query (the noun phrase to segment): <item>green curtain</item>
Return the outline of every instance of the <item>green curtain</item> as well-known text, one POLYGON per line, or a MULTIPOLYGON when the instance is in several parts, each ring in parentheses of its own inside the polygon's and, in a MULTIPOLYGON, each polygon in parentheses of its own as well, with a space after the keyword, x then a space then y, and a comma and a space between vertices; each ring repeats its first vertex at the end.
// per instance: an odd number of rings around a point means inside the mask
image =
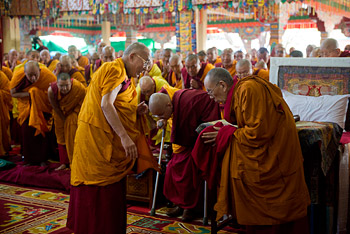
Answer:
MULTIPOLYGON (((140 42, 144 44, 152 51, 156 48, 153 47, 155 47, 155 43, 153 39, 138 39, 138 42, 140 42)), ((111 42, 111 45, 115 50, 117 52, 121 50, 125 51, 125 41, 122 41, 118 42, 111 42)))

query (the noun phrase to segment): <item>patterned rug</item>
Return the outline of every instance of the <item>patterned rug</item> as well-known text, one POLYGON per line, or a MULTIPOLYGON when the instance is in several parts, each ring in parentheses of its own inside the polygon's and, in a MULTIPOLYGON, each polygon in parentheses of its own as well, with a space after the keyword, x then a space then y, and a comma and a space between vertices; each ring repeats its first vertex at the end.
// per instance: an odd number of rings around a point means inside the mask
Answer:
MULTIPOLYGON (((43 233, 60 234, 70 233, 66 227, 65 229, 69 200, 69 195, 57 192, 33 189, 5 184, 0 184, 0 234, 24 233, 29 234, 43 233)), ((150 209, 131 205, 128 209, 127 224, 127 233, 134 234, 142 233, 146 234, 169 233, 210 233, 210 227, 201 225, 199 220, 191 223, 185 223, 176 218, 169 219, 165 214, 167 208, 162 208, 156 211, 156 217, 152 217, 148 214, 150 209)), ((229 227, 225 230, 218 233, 235 233, 229 227)))

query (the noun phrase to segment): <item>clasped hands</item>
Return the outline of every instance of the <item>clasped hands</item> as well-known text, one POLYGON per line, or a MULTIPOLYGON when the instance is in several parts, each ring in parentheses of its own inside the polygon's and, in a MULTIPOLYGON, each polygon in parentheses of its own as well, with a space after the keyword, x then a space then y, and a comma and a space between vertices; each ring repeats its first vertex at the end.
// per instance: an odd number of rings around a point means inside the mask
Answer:
POLYGON ((216 138, 220 129, 220 127, 214 127, 216 126, 212 127, 217 131, 207 132, 203 133, 201 138, 203 139, 205 144, 212 144, 212 146, 215 146, 216 144, 216 138))

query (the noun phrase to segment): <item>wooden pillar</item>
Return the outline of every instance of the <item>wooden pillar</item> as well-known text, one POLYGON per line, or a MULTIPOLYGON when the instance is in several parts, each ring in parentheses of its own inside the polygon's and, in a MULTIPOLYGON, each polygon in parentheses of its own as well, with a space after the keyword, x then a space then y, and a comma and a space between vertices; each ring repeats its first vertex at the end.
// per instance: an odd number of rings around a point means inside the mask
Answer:
POLYGON ((2 24, 3 29, 7 29, 3 31, 3 44, 4 52, 7 53, 12 49, 20 50, 20 32, 19 19, 17 18, 3 17, 2 24))
POLYGON ((196 32, 196 36, 197 42, 196 40, 197 46, 197 51, 206 50, 207 31, 207 10, 202 8, 203 9, 199 10, 198 7, 195 11, 196 32))
POLYGON ((110 43, 111 29, 110 22, 105 20, 103 21, 102 22, 102 38, 104 43, 107 43, 105 44, 109 46, 112 44, 110 43))
POLYGON ((133 29, 130 28, 125 30, 126 36, 125 48, 126 48, 131 44, 135 42, 137 42, 137 31, 133 29))

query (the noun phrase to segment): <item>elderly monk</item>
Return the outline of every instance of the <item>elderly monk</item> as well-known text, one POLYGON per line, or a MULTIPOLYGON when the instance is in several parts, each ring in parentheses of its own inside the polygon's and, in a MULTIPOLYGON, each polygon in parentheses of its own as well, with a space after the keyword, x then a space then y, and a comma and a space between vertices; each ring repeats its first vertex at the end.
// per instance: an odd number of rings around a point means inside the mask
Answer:
POLYGON ((320 52, 320 47, 315 47, 312 52, 311 51, 310 57, 321 57, 320 52))
POLYGON ((170 71, 169 61, 171 56, 172 56, 172 50, 168 48, 167 48, 163 50, 160 57, 162 58, 160 60, 156 62, 157 66, 158 66, 162 73, 161 74, 163 78, 167 79, 169 71, 170 71))
POLYGON ((11 147, 10 126, 10 116, 9 112, 12 108, 12 100, 10 90, 10 82, 8 78, 5 74, 5 73, 0 70, 0 128, 1 126, 0 135, 0 156, 3 156, 9 152, 11 147))
POLYGON ((237 70, 236 76, 238 80, 239 80, 245 77, 254 75, 264 79, 267 81, 269 81, 269 71, 268 71, 264 69, 254 68, 253 69, 250 61, 245 59, 243 59, 236 63, 236 72, 237 70))
POLYGON ((282 45, 283 44, 277 44, 274 49, 275 51, 275 57, 285 57, 285 50, 282 45))
POLYGON ((13 75, 13 73, 11 69, 5 66, 2 66, 1 69, 2 72, 4 72, 8 79, 11 80, 13 75))
POLYGON ((89 59, 87 57, 83 56, 79 56, 79 52, 76 47, 77 46, 72 45, 68 47, 68 52, 69 56, 70 56, 75 59, 76 59, 79 65, 80 66, 84 68, 85 66, 89 64, 89 59))
POLYGON ((257 62, 254 67, 254 68, 258 69, 262 69, 267 70, 267 64, 262 60, 258 62, 257 62))
POLYGON ((69 74, 71 78, 78 80, 80 82, 86 87, 87 85, 85 78, 82 74, 77 68, 73 68, 72 63, 72 59, 70 56, 66 55, 62 55, 60 58, 60 62, 58 63, 56 68, 55 75, 57 76, 61 73, 67 73, 69 74))
POLYGON ((232 215, 242 225, 246 225, 247 233, 309 233, 308 227, 307 208, 310 203, 309 193, 304 179, 303 160, 301 149, 293 116, 282 96, 280 89, 276 86, 256 76, 249 76, 242 79, 234 86, 230 75, 225 69, 216 68, 209 72, 205 80, 205 85, 210 96, 217 102, 225 103, 225 119, 229 122, 238 126, 238 128, 228 125, 207 133, 203 133, 202 138, 208 144, 216 143, 222 146, 222 153, 223 157, 221 171, 220 187, 217 202, 214 208, 217 212, 217 220, 226 215, 232 215))
MULTIPOLYGON (((168 82, 161 77, 156 77, 156 76, 152 78, 148 76, 143 76, 139 81, 138 85, 136 89, 138 97, 138 103, 144 103, 147 105, 149 101, 149 97, 154 93, 158 92, 162 89, 168 90, 169 85, 168 82)), ((150 111, 147 116, 146 114, 148 128, 144 128, 144 132, 149 135, 149 143, 152 147, 156 147, 161 141, 162 135, 162 130, 158 130, 155 123, 158 119, 152 116, 154 115, 150 111)), ((168 128, 165 137, 165 142, 170 142, 170 128, 168 128)))
POLYGON ((219 63, 214 66, 217 67, 221 67, 226 69, 227 70, 228 70, 232 77, 234 77, 236 73, 236 65, 237 61, 235 60, 234 59, 233 50, 230 48, 226 48, 225 50, 224 48, 222 55, 221 54, 222 59, 222 63, 219 63))
POLYGON ((216 48, 214 47, 210 48, 207 51, 208 62, 213 65, 217 64, 218 63, 222 63, 221 58, 218 57, 218 52, 216 48))
POLYGON ((197 55, 201 63, 208 61, 207 60, 207 55, 205 51, 204 50, 200 50, 202 51, 199 51, 197 55))
POLYGON ((170 58, 169 63, 171 69, 167 78, 167 80, 170 86, 180 89, 183 89, 184 87, 184 83, 182 73, 183 73, 185 69, 182 63, 181 58, 179 55, 175 54, 170 58))
POLYGON ((11 49, 8 54, 8 60, 5 61, 3 65, 9 68, 13 71, 16 66, 21 64, 21 61, 18 60, 18 54, 16 50, 15 49, 11 49))
POLYGON ((185 67, 186 69, 182 72, 184 83, 184 87, 187 88, 198 89, 202 89, 204 90, 205 88, 203 84, 204 79, 209 70, 213 69, 214 67, 212 64, 208 63, 200 63, 200 61, 197 55, 191 54, 186 57, 185 62, 185 67))
POLYGON ((101 41, 98 45, 97 48, 97 53, 100 55, 102 55, 102 50, 107 44, 106 43, 101 41))
POLYGON ((320 53, 321 57, 350 57, 350 52, 348 51, 346 51, 342 52, 339 48, 339 46, 338 41, 332 38, 326 38, 322 43, 320 47, 320 53))
POLYGON ((68 73, 60 73, 57 78, 57 82, 51 83, 48 92, 48 97, 54 111, 53 113, 55 128, 56 137, 58 145, 60 161, 61 165, 55 170, 60 170, 65 169, 68 165, 72 163, 74 144, 74 140, 77 127, 78 117, 79 112, 86 93, 86 89, 83 84, 76 80, 71 78, 68 73))
POLYGON ((70 199, 67 226, 77 234, 100 233, 126 233, 126 176, 134 166, 137 157, 137 174, 148 168, 149 163, 156 163, 144 137, 135 126, 138 118, 138 114, 146 114, 147 106, 143 104, 138 106, 135 87, 130 84, 130 77, 136 77, 142 72, 149 69, 150 59, 150 51, 144 44, 136 42, 126 48, 123 57, 104 64, 94 74, 88 89, 78 117, 78 127, 76 133, 71 171, 71 184, 70 199))
POLYGON ((55 59, 51 59, 50 54, 48 50, 42 50, 40 53, 40 59, 41 63, 43 63, 52 73, 56 68, 56 67, 59 62, 59 60, 55 59))
POLYGON ((85 66, 85 79, 88 85, 90 84, 91 78, 94 72, 101 66, 102 62, 101 62, 99 54, 96 52, 94 52, 91 57, 90 60, 90 64, 85 66))
MULTIPOLYGON (((25 64, 29 61, 34 61, 39 62, 40 58, 39 52, 35 50, 30 50, 26 53, 26 57, 22 63, 16 66, 13 70, 14 73, 17 69, 24 67, 25 64)), ((44 65, 40 63, 39 63, 40 66, 44 65)))
POLYGON ((258 61, 259 61, 263 60, 267 65, 268 69, 270 69, 270 58, 268 50, 264 47, 262 47, 258 50, 257 55, 258 61))
POLYGON ((242 51, 240 49, 238 52, 237 50, 234 54, 234 58, 237 62, 241 60, 242 58, 243 60, 244 55, 242 51))
POLYGON ((49 136, 52 125, 52 108, 49 102, 47 92, 50 83, 55 82, 56 78, 54 74, 44 66, 39 67, 39 64, 35 61, 28 61, 25 65, 14 72, 13 77, 10 83, 11 95, 18 99, 18 107, 19 115, 17 119, 18 122, 21 127, 22 139, 22 150, 25 163, 29 164, 38 163, 44 165, 48 158, 49 146, 49 136))
POLYGON ((203 90, 195 90, 183 89, 174 93, 168 92, 153 94, 150 99, 149 106, 151 112, 159 117, 163 127, 167 126, 166 121, 170 119, 168 122, 171 128, 171 141, 173 144, 173 152, 172 157, 167 166, 164 182, 164 187, 163 192, 167 199, 174 203, 176 207, 168 211, 167 215, 173 217, 182 215, 182 221, 190 221, 195 217, 193 208, 197 207, 199 199, 202 194, 203 182, 199 177, 193 162, 191 152, 197 137, 195 130, 199 124, 220 119, 220 110, 219 105, 214 102, 203 90))
POLYGON ((311 45, 311 44, 307 46, 306 49, 306 57, 311 57, 311 54, 315 47, 316 49, 316 46, 315 45, 311 45))

